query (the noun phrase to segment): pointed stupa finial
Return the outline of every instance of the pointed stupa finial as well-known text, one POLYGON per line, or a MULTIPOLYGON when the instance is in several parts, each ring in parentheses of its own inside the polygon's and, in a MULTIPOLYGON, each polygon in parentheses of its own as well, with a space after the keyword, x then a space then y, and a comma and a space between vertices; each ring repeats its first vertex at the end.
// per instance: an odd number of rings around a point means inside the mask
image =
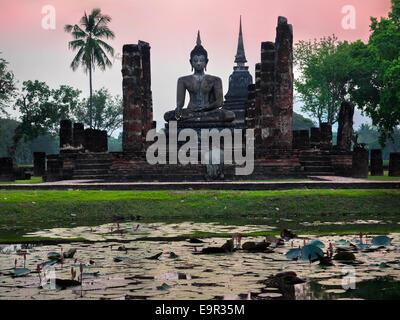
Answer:
POLYGON ((201 45, 200 31, 198 30, 197 38, 196 45, 199 46, 201 45))
POLYGON ((242 26, 241 15, 240 18, 240 25, 239 32, 238 43, 237 52, 235 58, 235 63, 242 64, 246 63, 247 61, 245 54, 243 40, 242 30, 242 26))

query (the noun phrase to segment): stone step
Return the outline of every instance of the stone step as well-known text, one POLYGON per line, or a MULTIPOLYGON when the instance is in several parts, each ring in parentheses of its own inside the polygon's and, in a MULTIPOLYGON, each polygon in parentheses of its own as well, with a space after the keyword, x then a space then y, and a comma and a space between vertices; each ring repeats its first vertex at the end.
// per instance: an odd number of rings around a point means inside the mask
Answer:
POLYGON ((331 161, 300 161, 300 164, 303 166, 308 166, 306 167, 315 166, 331 166, 331 161))
POLYGON ((83 163, 81 164, 77 164, 76 166, 76 170, 82 170, 99 169, 108 169, 111 167, 111 163, 83 163))
POLYGON ((300 162, 317 161, 330 162, 331 160, 331 158, 327 156, 310 156, 304 157, 306 156, 300 156, 299 159, 300 162))
POLYGON ((105 174, 101 175, 73 175, 73 180, 93 180, 91 179, 99 180, 103 180, 108 179, 109 175, 108 174, 105 174))
POLYGON ((75 169, 74 171, 74 175, 78 175, 93 174, 108 174, 108 169, 90 169, 80 170, 75 169))
POLYGON ((77 160, 74 162, 78 165, 106 165, 110 166, 112 163, 112 161, 108 160, 77 160))
POLYGON ((333 172, 332 166, 305 166, 304 169, 304 171, 308 173, 311 172, 333 172))
POLYGON ((110 154, 106 153, 81 153, 77 155, 76 160, 111 160, 110 154))

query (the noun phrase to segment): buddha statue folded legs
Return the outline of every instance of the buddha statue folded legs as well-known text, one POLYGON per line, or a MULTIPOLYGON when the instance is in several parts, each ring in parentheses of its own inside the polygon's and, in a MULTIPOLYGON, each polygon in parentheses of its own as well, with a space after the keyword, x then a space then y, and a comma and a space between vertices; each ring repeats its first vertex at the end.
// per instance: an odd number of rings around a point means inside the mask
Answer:
POLYGON ((191 53, 190 62, 195 71, 193 75, 184 76, 178 79, 177 90, 177 106, 175 110, 169 111, 163 115, 166 121, 195 122, 232 122, 235 118, 234 112, 222 109, 223 101, 223 97, 222 80, 218 77, 204 74, 208 61, 208 57, 207 52, 201 44, 200 35, 198 32, 197 44, 191 53), (186 90, 188 91, 190 98, 187 108, 183 108, 185 101, 186 90))
POLYGON ((220 109, 215 109, 210 111, 196 112, 189 109, 182 109, 178 115, 175 110, 169 111, 165 113, 164 118, 166 122, 173 121, 177 121, 198 122, 232 122, 235 118, 234 112, 228 110, 220 109))

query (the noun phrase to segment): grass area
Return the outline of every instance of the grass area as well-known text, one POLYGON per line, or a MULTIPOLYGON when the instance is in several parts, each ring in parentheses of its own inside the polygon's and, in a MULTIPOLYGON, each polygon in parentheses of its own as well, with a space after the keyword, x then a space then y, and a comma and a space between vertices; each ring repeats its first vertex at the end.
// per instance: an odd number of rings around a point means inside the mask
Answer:
POLYGON ((287 228, 307 233, 331 233, 334 228, 338 232, 346 233, 350 230, 368 231, 367 227, 378 232, 387 232, 400 230, 400 217, 399 213, 400 203, 400 190, 305 190, 268 191, 95 191, 18 191, 4 190, 0 191, 0 238, 16 238, 28 232, 57 227, 94 226, 103 223, 132 220, 139 216, 145 221, 154 221, 177 222, 182 221, 217 222, 229 225, 237 225, 252 224, 274 226, 278 229, 287 228), (375 223, 367 225, 353 221, 362 220, 382 220, 389 223, 383 225, 375 223), (328 222, 343 221, 342 225, 331 225, 327 224, 313 225, 315 221, 328 222), (309 222, 308 226, 302 223, 309 222))
POLYGON ((30 180, 18 180, 7 182, 0 182, 0 184, 36 184, 41 183, 43 182, 42 177, 40 177, 32 176, 30 180))
POLYGON ((388 176, 388 170, 384 171, 384 176, 371 176, 371 173, 369 173, 367 180, 374 181, 400 181, 400 177, 394 177, 388 176))

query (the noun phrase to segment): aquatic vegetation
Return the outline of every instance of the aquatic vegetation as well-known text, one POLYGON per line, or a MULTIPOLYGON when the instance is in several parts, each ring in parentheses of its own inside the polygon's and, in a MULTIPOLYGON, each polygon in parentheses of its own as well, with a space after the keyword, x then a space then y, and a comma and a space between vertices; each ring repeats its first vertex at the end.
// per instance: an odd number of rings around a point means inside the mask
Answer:
POLYGON ((368 251, 375 246, 371 241, 377 237, 372 234, 362 237, 362 244, 354 241, 357 235, 302 235, 284 242, 277 237, 269 237, 271 244, 266 247, 265 236, 248 236, 248 234, 257 234, 269 226, 252 225, 230 226, 230 233, 225 237, 204 237, 196 240, 182 235, 205 230, 213 234, 226 234, 227 226, 213 223, 195 223, 189 222, 171 224, 142 222, 136 233, 126 232, 121 236, 119 232, 110 234, 110 227, 117 230, 136 230, 137 222, 119 222, 119 227, 115 223, 86 227, 50 229, 28 235, 38 237, 42 235, 54 239, 78 237, 86 241, 57 244, 4 246, 4 253, 0 254, 0 299, 28 299, 33 296, 43 299, 219 299, 227 298, 246 299, 321 299, 390 297, 400 297, 393 283, 400 280, 400 233, 387 234, 391 246, 380 246, 368 251), (342 288, 342 282, 349 270, 355 270, 357 288, 348 292, 342 288), (55 272, 55 289, 40 284, 48 280, 51 269, 55 272), (26 269, 37 270, 17 277, 14 269, 22 267, 24 262, 26 269), (199 254, 205 248, 219 248, 219 253, 199 254), (321 264, 321 257, 328 260, 331 255, 335 258, 330 266, 321 264), (239 234, 247 235, 243 244, 237 248, 239 234), (250 250, 261 243, 267 251, 250 250), (376 296, 367 296, 364 286, 376 296), (382 280, 381 276, 390 276, 391 280, 382 280), (236 234, 234 247, 231 233, 236 234), (350 256, 350 260, 343 259, 343 255, 350 256), (26 260, 20 259, 25 254, 26 260))

